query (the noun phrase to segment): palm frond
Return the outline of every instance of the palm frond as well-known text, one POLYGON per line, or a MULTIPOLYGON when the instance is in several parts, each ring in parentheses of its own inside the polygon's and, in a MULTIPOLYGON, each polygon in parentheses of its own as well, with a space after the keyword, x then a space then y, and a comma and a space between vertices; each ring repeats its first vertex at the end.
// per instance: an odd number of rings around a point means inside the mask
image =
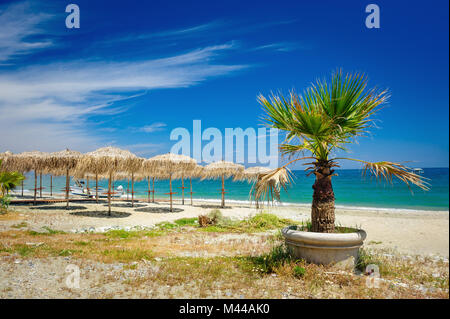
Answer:
POLYGON ((286 191, 288 186, 292 181, 292 173, 288 168, 284 167, 279 167, 269 172, 260 174, 258 177, 258 179, 252 187, 251 192, 253 199, 258 202, 271 201, 275 200, 280 202, 280 195, 282 188, 286 191))
POLYGON ((393 178, 394 176, 406 184, 411 191, 411 185, 415 185, 420 188, 426 191, 430 190, 430 183, 427 182, 429 179, 417 174, 413 173, 410 168, 402 164, 388 161, 372 162, 365 161, 357 159, 349 158, 336 158, 332 160, 342 159, 360 162, 364 164, 363 169, 363 176, 367 175, 368 170, 374 176, 378 179, 387 181, 388 183, 392 184, 393 178))
POLYGON ((417 186, 424 190, 429 190, 429 185, 426 178, 410 171, 410 168, 407 167, 398 163, 386 161, 381 162, 373 162, 375 163, 366 162, 363 169, 363 176, 367 173, 368 169, 376 178, 383 179, 391 183, 394 176, 405 183, 411 191, 410 183, 417 186))

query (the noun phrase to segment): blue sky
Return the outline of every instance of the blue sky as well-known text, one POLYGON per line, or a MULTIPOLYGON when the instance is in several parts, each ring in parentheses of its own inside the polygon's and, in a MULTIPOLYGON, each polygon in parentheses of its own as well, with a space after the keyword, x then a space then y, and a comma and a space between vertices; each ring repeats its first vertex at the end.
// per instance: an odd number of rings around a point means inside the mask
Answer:
MULTIPOLYGON (((272 91, 304 90, 315 79, 328 77, 337 67, 349 72, 359 71, 368 74, 369 85, 390 89, 390 102, 378 115, 378 128, 350 148, 351 156, 367 160, 416 161, 412 166, 431 167, 448 167, 449 155, 449 66, 448 1, 279 1, 275 2, 213 1, 123 1, 0 1, 0 124, 2 128, 0 151, 10 150, 16 152, 30 150, 57 151, 67 147, 85 152, 108 144, 129 149, 139 155, 146 157, 169 151, 174 142, 169 139, 170 131, 178 126, 192 130, 192 120, 202 120, 202 127, 215 127, 224 132, 226 127, 259 128, 262 112, 256 98, 259 93, 267 95, 272 91), (81 28, 68 30, 65 25, 65 6, 75 2, 81 10, 81 28), (381 10, 381 29, 365 28, 365 6, 375 2, 381 10)), ((350 163, 343 167, 356 167, 350 163)))

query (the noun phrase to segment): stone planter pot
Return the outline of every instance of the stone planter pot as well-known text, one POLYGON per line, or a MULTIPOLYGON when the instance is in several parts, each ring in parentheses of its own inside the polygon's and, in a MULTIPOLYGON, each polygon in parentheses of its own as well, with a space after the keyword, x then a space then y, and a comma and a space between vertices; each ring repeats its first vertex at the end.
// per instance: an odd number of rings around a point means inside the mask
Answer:
POLYGON ((296 229, 295 225, 282 229, 282 234, 289 249, 292 255, 296 257, 312 263, 326 265, 334 264, 337 268, 354 268, 357 262, 359 249, 363 244, 366 234, 365 230, 358 230, 352 233, 322 233, 301 231, 296 229))

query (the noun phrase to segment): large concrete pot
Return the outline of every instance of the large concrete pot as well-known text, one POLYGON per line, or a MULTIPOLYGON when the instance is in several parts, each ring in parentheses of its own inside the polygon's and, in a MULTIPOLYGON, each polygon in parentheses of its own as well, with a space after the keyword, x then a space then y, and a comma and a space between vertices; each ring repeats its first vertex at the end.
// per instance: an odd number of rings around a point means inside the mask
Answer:
POLYGON ((366 234, 365 230, 357 230, 351 233, 324 233, 310 232, 297 230, 297 226, 290 226, 281 230, 291 254, 298 258, 304 259, 308 262, 326 265, 334 264, 337 268, 353 268, 358 258, 359 249, 363 244, 366 234))

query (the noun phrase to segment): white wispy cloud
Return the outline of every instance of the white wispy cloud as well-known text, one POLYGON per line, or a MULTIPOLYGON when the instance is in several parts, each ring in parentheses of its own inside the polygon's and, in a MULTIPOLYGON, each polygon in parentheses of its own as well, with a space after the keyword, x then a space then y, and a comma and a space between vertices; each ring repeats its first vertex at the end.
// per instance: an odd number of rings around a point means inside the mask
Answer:
POLYGON ((0 26, 1 30, 0 35, 0 64, 16 57, 33 51, 51 46, 54 43, 49 39, 31 39, 32 36, 42 34, 41 24, 49 20, 53 16, 45 13, 33 12, 31 4, 27 2, 12 3, 8 6, 5 5, 0 7, 0 26))
MULTIPOLYGON (((233 42, 219 45, 209 46, 156 59, 146 59, 122 62, 95 60, 60 61, 52 63, 21 66, 15 63, 16 67, 3 69, 0 75, 0 126, 3 132, 0 141, 0 150, 9 150, 16 152, 33 149, 52 151, 68 147, 82 151, 86 151, 105 144, 105 140, 110 142, 113 127, 105 129, 93 123, 92 116, 102 116, 106 119, 127 110, 129 104, 126 100, 133 99, 154 89, 188 87, 217 76, 233 73, 246 67, 242 65, 227 65, 216 62, 225 51, 233 48, 233 42)), ((2 29, 0 36, 0 63, 14 62, 23 55, 28 54, 38 49, 44 49, 51 45, 51 41, 42 40, 45 31, 41 29, 42 25, 51 15, 31 12, 29 3, 24 2, 6 6, 0 6, 0 25, 2 29), (29 37, 41 40, 32 41, 29 37)), ((148 132, 163 129, 162 123, 154 123, 143 130, 148 132)))
POLYGON ((61 149, 65 147, 77 148, 81 150, 92 149, 91 144, 100 143, 94 134, 86 132, 86 122, 93 115, 113 115, 126 110, 120 104, 125 99, 134 97, 136 92, 162 88, 189 87, 213 77, 228 74, 243 69, 245 65, 231 65, 215 64, 215 59, 221 52, 230 48, 229 43, 195 50, 186 53, 158 59, 127 62, 99 62, 77 61, 63 62, 44 65, 35 65, 0 74, 0 125, 11 135, 0 142, 0 148, 13 150, 34 148, 47 149, 61 149), (24 141, 16 144, 17 140, 24 141))
POLYGON ((165 130, 165 129, 167 125, 166 123, 158 122, 147 125, 146 125, 140 128, 139 127, 139 131, 147 133, 153 133, 151 132, 161 131, 165 130))
POLYGON ((281 52, 289 52, 298 49, 298 45, 294 43, 288 42, 282 42, 278 43, 273 43, 259 46, 252 49, 252 50, 256 51, 261 50, 273 50, 281 52))

